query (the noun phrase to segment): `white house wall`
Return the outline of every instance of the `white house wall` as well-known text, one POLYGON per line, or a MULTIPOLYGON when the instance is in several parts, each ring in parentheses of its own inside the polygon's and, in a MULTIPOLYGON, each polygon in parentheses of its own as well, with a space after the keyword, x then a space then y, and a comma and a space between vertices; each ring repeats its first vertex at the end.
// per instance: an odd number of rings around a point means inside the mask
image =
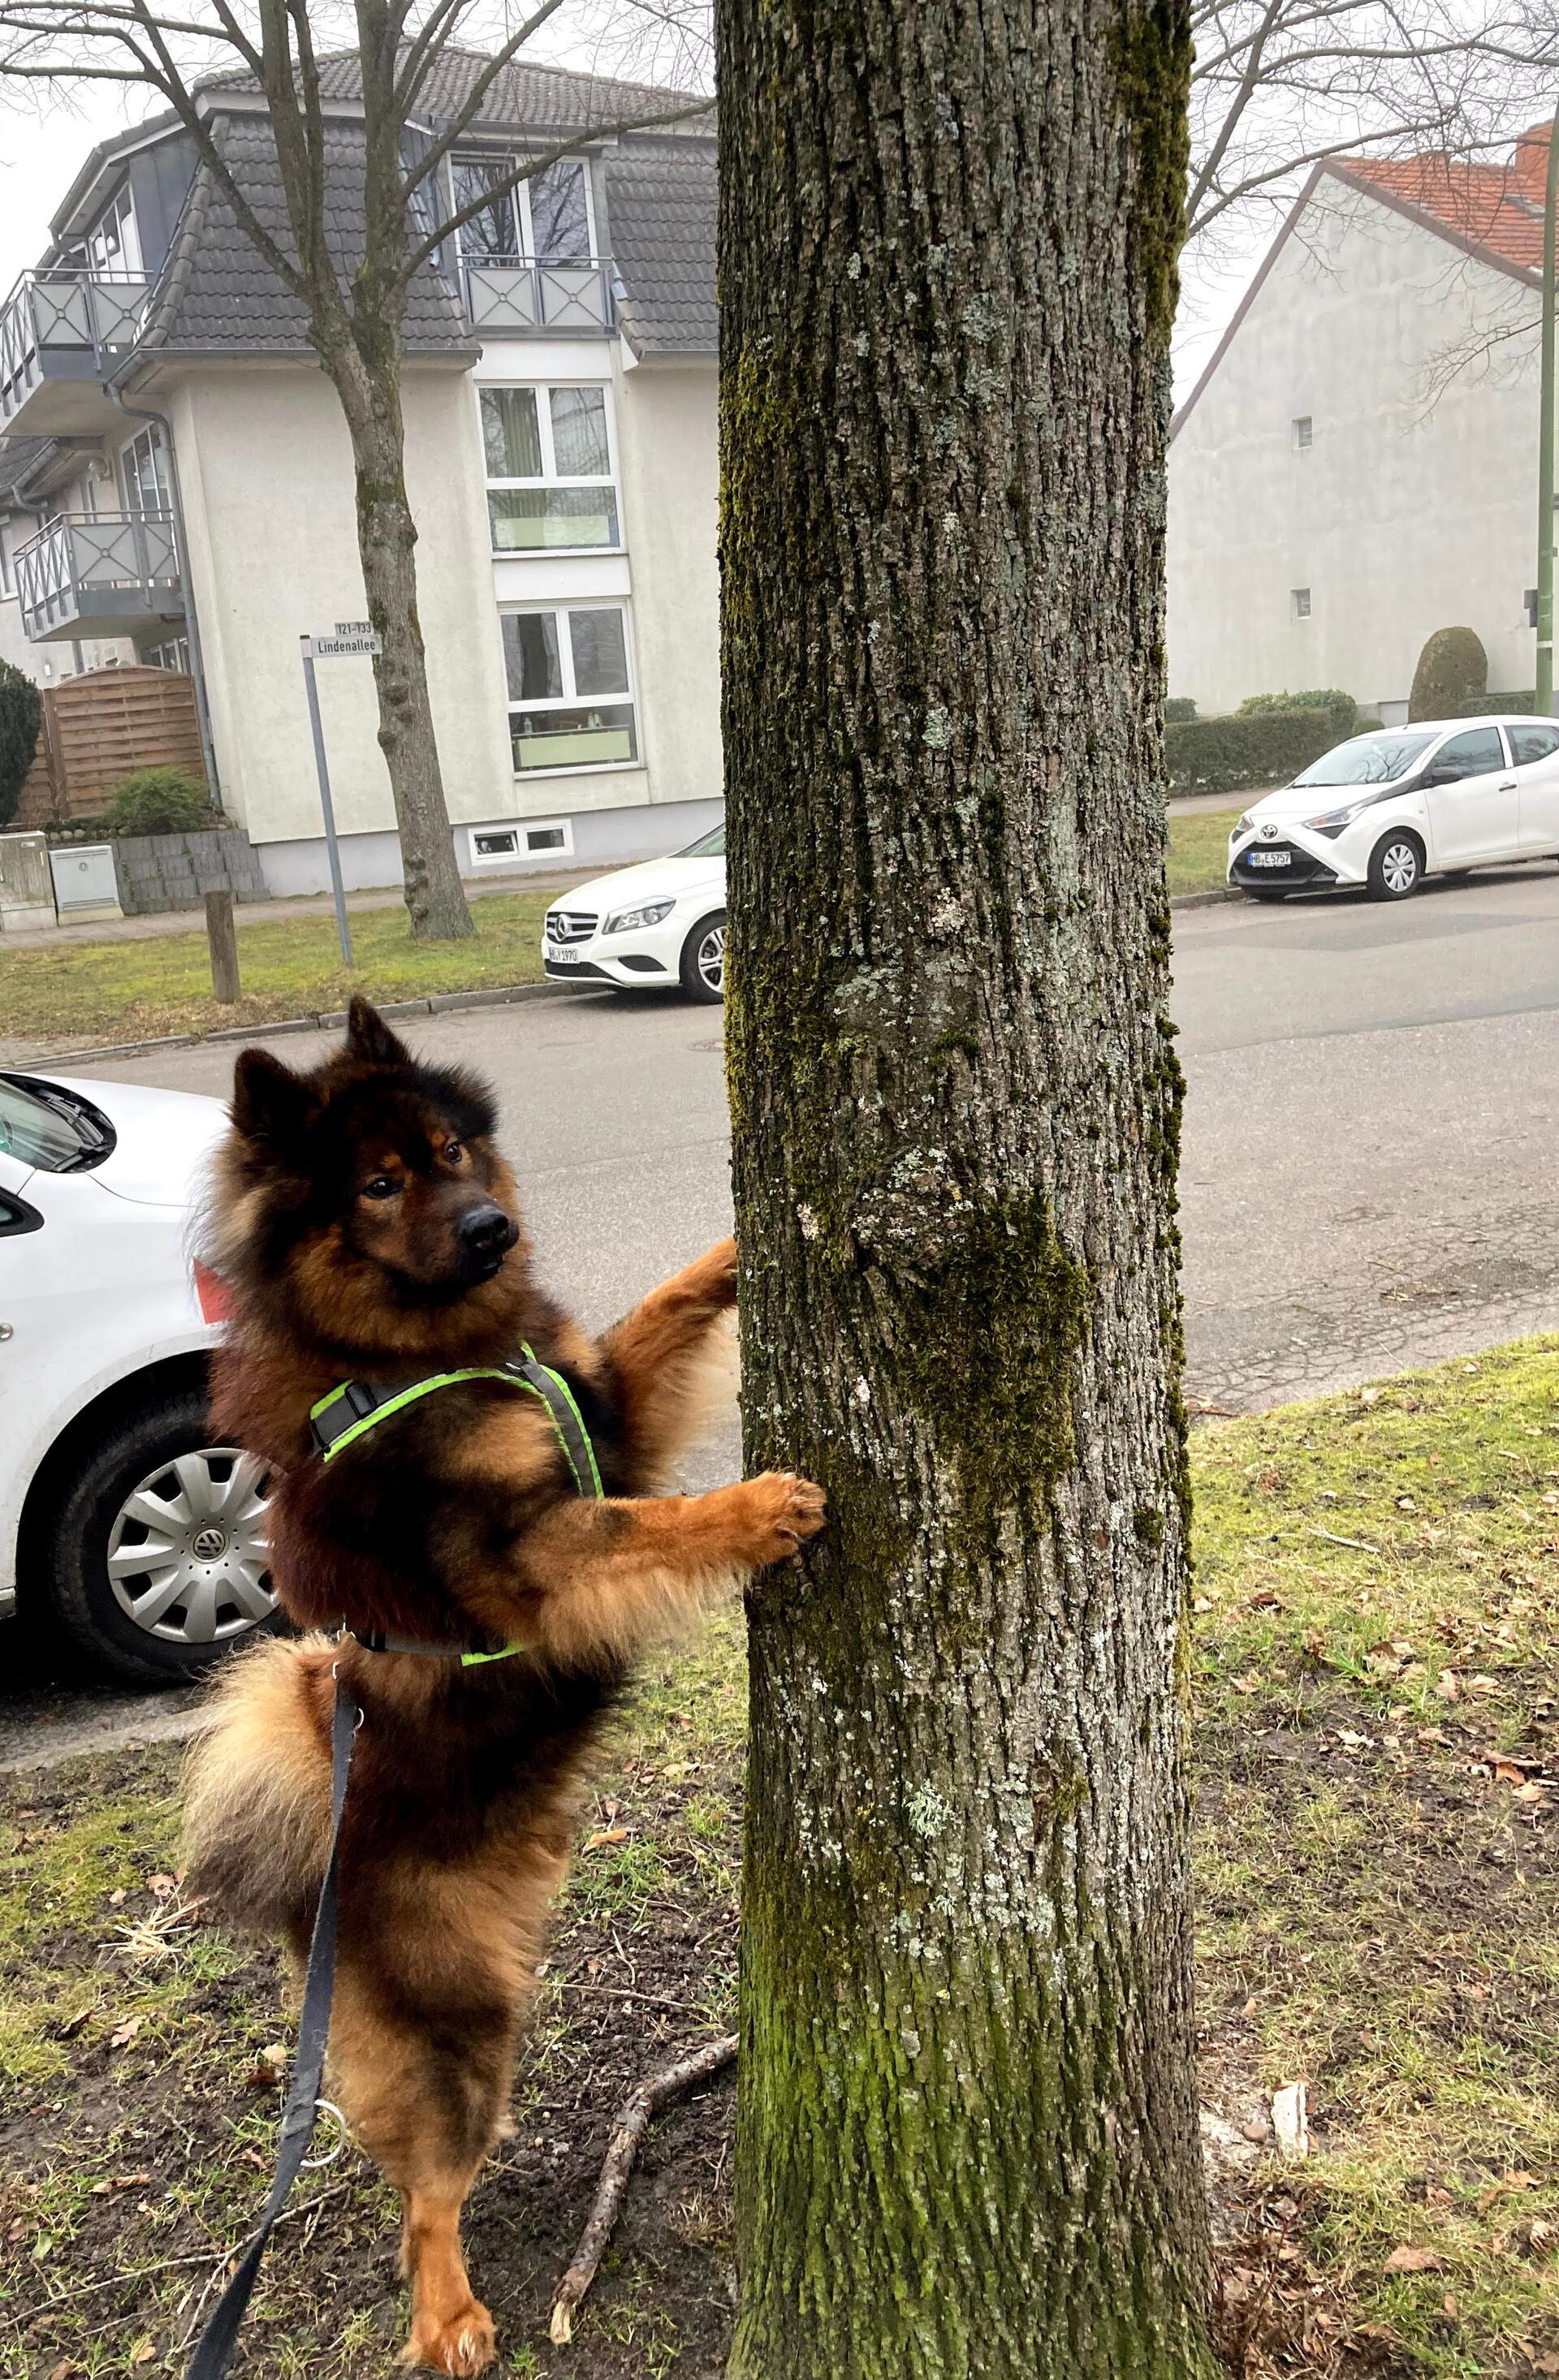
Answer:
MULTIPOLYGON (((323 867, 319 800, 298 639, 367 612, 357 544, 350 447, 336 395, 320 372, 305 365, 191 370, 165 401, 173 426, 223 801, 260 847, 310 844, 323 867)), ((410 368, 403 381, 408 488, 418 529, 419 606, 445 792, 452 820, 476 822, 516 814, 500 650, 493 612, 478 429, 467 373, 410 368)), ((349 873, 359 881, 394 880, 393 802, 381 750, 371 663, 348 659, 317 664, 336 819, 343 839, 364 838, 349 873)))
POLYGON ((654 363, 618 371, 616 389, 626 529, 632 565, 643 745, 655 802, 718 801, 722 795, 719 657, 717 376, 713 359, 684 367, 654 363))
POLYGON ((1269 272, 1211 378, 1175 434, 1169 462, 1168 644, 1170 692, 1195 698, 1203 716, 1233 709, 1248 694, 1340 686, 1368 707, 1405 703, 1423 640, 1442 625, 1470 625, 1488 649, 1491 688, 1515 691, 1533 685, 1533 639, 1523 600, 1534 578, 1537 391, 1536 294, 1388 208, 1326 178, 1269 272), (1435 395, 1447 358, 1483 349, 1435 395), (1294 423, 1310 417, 1310 448, 1297 450, 1294 423), (1295 617, 1294 589, 1309 589, 1309 617, 1295 617), (1489 333, 1516 326, 1524 335, 1489 346, 1489 333))

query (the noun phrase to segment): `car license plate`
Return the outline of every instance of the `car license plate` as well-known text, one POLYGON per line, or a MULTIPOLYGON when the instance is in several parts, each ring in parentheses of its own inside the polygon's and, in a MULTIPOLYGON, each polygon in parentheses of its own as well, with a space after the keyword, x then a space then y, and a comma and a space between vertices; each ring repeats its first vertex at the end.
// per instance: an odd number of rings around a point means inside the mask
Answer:
POLYGON ((1256 868, 1287 868, 1291 863, 1291 854, 1286 851, 1276 852, 1252 851, 1246 855, 1248 864, 1256 868))
POLYGON ((549 945, 547 955, 551 963, 566 965, 578 963, 579 954, 577 949, 564 945, 549 945))

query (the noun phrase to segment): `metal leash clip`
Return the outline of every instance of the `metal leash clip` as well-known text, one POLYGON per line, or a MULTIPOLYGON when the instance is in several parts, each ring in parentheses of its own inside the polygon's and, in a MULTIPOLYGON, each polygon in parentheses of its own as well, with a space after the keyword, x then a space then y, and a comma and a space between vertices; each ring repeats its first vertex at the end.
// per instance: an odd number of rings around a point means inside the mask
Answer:
POLYGON ((323 2154, 306 2157, 301 2161, 303 2169, 315 2169, 328 2167, 335 2163, 349 2142, 349 2131, 344 2113, 335 2104, 322 2097, 315 2100, 316 2114, 323 2113, 332 2118, 339 2129, 339 2136, 333 2146, 323 2154))

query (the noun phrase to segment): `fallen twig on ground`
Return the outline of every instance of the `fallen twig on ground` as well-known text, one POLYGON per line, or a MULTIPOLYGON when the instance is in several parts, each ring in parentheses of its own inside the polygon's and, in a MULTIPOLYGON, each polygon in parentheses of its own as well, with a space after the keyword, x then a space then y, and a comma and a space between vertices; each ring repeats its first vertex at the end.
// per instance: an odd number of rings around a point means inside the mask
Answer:
POLYGON ((571 2340, 573 2312, 591 2285, 619 2213, 638 2148, 652 2115, 672 2099, 722 2070, 737 2056, 737 2037, 734 2034, 718 2039, 640 2081, 619 2110, 603 2163, 596 2196, 578 2249, 555 2293, 551 2313, 550 2336, 554 2344, 564 2345, 571 2340))

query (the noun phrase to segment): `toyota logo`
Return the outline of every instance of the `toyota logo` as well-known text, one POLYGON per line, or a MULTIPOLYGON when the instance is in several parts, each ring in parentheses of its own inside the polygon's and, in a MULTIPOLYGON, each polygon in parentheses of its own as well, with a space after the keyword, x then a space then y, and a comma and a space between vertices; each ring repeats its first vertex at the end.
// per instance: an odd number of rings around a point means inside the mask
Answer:
POLYGON ((1259 831, 1261 838, 1268 841, 1275 841, 1279 833, 1279 829, 1276 823, 1270 821, 1263 823, 1259 831))

